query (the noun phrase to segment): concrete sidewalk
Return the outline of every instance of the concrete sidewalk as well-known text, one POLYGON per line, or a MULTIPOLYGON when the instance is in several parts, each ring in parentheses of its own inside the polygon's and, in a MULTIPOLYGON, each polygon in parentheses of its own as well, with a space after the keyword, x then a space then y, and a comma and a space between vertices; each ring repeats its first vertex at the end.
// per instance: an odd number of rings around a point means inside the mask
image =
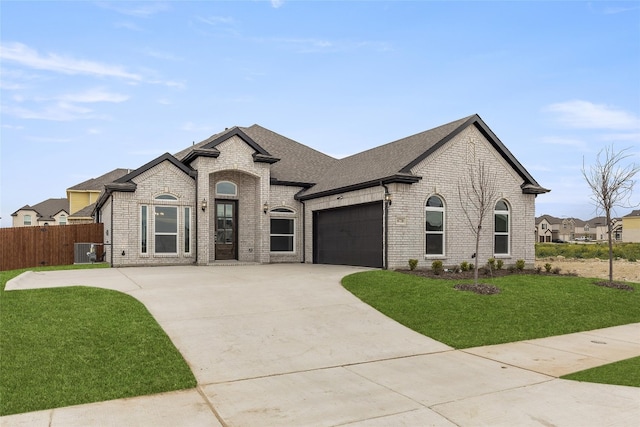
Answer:
POLYGON ((154 267, 26 273, 8 283, 6 290, 75 285, 97 286, 126 292, 144 303, 186 358, 198 381, 197 389, 0 417, 1 426, 89 426, 93 425, 180 426, 305 426, 528 425, 595 426, 606 425, 637 426, 640 418, 640 388, 614 386, 559 380, 556 376, 640 355, 640 323, 562 336, 458 351, 403 327, 361 302, 338 284, 344 275, 364 269, 354 267, 286 264, 233 267, 154 267))

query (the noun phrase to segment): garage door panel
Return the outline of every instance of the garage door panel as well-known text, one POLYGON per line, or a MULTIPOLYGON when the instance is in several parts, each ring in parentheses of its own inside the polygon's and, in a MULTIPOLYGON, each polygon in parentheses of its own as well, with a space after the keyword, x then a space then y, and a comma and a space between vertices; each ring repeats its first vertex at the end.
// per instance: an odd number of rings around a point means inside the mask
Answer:
POLYGON ((383 267, 383 257, 382 237, 383 229, 383 213, 382 202, 372 203, 314 212, 314 262, 322 264, 355 265, 374 267, 383 267))

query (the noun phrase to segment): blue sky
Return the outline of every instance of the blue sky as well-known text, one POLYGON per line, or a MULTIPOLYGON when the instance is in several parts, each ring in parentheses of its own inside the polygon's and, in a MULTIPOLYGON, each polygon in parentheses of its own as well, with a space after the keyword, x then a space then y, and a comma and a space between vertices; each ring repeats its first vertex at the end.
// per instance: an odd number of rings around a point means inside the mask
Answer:
MULTIPOLYGON (((341 157, 399 139, 477 112, 539 183, 553 192, 537 197, 535 213, 591 219, 596 213, 581 172, 582 164, 591 165, 602 148, 613 145, 617 149, 629 148, 629 162, 640 163, 640 4, 636 2, 419 2, 323 2, 289 1, 177 2, 1 1, 0 6, 0 109, 1 177, 0 208, 1 226, 11 226, 11 214, 26 204, 32 205, 52 197, 66 197, 65 189, 116 168, 136 168, 166 152, 176 152, 228 127, 258 124, 331 155, 341 157)), ((640 181, 632 200, 640 204, 640 181)), ((626 215, 631 209, 619 209, 618 215, 626 215)))

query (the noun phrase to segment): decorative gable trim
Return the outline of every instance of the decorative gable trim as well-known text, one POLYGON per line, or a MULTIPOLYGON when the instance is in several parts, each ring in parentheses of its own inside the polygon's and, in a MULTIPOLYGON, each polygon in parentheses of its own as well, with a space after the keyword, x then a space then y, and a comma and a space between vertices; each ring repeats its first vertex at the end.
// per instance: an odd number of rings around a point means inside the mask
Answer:
POLYGON ((131 172, 109 184, 105 184, 105 190, 101 195, 97 201, 94 209, 92 215, 103 206, 106 201, 110 198, 113 192, 136 192, 137 185, 131 180, 140 175, 165 161, 169 162, 177 168, 195 180, 197 176, 197 171, 179 161, 172 155, 167 153, 166 153, 151 161, 139 168, 131 172))
POLYGON ((475 126, 497 151, 510 166, 523 178, 524 182, 521 187, 524 194, 543 194, 551 191, 540 186, 522 165, 483 121, 477 113, 471 116, 445 137, 431 147, 407 165, 401 169, 400 173, 410 173, 411 169, 413 168, 438 149, 461 133, 465 129, 471 125, 475 126))
POLYGON ((186 174, 195 179, 197 175, 197 171, 177 160, 174 156, 169 153, 165 153, 159 157, 149 162, 141 167, 118 179, 113 183, 129 183, 134 178, 149 170, 163 162, 168 161, 186 174))
POLYGON ((211 141, 205 144, 200 148, 192 150, 183 160, 184 164, 189 164, 195 160, 198 157, 202 156, 216 158, 220 155, 220 151, 217 148, 217 146, 235 136, 239 138, 255 151, 253 155, 254 162, 272 164, 278 162, 280 159, 273 156, 262 147, 238 127, 235 127, 230 130, 217 137, 211 141))

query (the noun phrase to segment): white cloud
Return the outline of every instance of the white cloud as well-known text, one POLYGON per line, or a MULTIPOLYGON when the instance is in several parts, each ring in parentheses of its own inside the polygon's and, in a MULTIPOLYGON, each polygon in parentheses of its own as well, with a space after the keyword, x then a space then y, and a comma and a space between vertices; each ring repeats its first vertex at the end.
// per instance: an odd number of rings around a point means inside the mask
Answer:
POLYGON ((141 81, 142 77, 137 74, 128 72, 119 66, 109 65, 91 61, 66 57, 56 54, 51 53, 44 55, 29 47, 21 43, 2 43, 0 46, 0 59, 17 63, 32 68, 73 75, 80 74, 91 75, 105 77, 114 77, 134 81, 141 81))
POLYGON ((129 96, 116 93, 110 93, 100 88, 95 88, 83 92, 63 95, 57 98, 58 100, 73 103, 84 103, 107 102, 118 103, 123 102, 129 99, 129 96))
POLYGON ((587 147, 587 143, 583 140, 572 138, 565 138, 552 136, 550 137, 546 137, 542 138, 542 143, 545 144, 565 146, 576 148, 584 151, 587 147))
POLYGON ((285 1, 283 0, 270 0, 271 4, 272 7, 277 9, 283 6, 285 1))
POLYGON ((75 105, 71 103, 62 101, 50 104, 40 109, 33 109, 22 107, 13 107, 3 106, 2 110, 5 113, 23 119, 31 119, 55 121, 72 121, 82 119, 107 119, 104 115, 95 114, 92 109, 75 105))
POLYGON ((209 16, 207 17, 197 17, 198 20, 202 22, 210 25, 215 26, 222 24, 227 25, 236 23, 235 22, 235 21, 232 17, 214 16, 209 16))
POLYGON ((135 5, 134 2, 98 2, 97 5, 105 9, 112 10, 118 13, 130 16, 141 17, 147 17, 159 13, 167 11, 170 9, 168 4, 164 2, 153 2, 145 1, 135 5))
POLYGON ((631 130, 640 129, 640 118, 631 113, 615 107, 602 104, 595 104, 589 101, 577 100, 570 101, 552 104, 546 107, 545 111, 557 114, 557 120, 568 127, 582 129, 624 130, 631 130))

